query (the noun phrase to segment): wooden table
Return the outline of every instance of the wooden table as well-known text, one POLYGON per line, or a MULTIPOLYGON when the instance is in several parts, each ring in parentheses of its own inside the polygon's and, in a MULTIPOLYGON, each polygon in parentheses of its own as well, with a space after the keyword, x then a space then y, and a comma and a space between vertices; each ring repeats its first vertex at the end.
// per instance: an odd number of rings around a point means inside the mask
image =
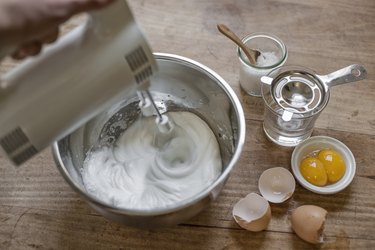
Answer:
MULTIPOLYGON (((308 1, 294 0, 233 1, 225 0, 149 0, 145 1, 131 0, 129 4, 155 51, 172 53, 188 57, 204 64, 218 73, 232 86, 242 103, 246 118, 246 144, 238 164, 218 199, 206 210, 194 218, 174 228, 155 230, 145 230, 129 228, 109 221, 96 213, 72 190, 57 171, 49 149, 43 152, 19 168, 14 168, 5 158, 0 158, 0 249, 304 249, 316 248, 327 249, 375 249, 375 74, 375 0, 344 0, 338 1, 312 0, 308 1), (282 204, 271 204, 273 216, 267 231, 252 233, 239 228, 231 216, 233 204, 250 192, 258 192, 257 181, 261 173, 268 168, 279 166, 289 168, 292 149, 277 147, 266 139, 262 131, 262 116, 263 104, 261 99, 248 96, 239 88, 239 66, 234 44, 216 30, 216 23, 225 23, 241 36, 257 31, 265 31, 279 36, 290 50, 287 64, 307 66, 322 74, 328 73, 353 63, 363 64, 367 68, 368 78, 361 82, 344 85, 332 89, 330 102, 317 121, 314 135, 327 135, 341 140, 352 150, 357 162, 357 172, 352 184, 342 192, 328 196, 315 194, 297 185, 294 197, 282 204), (302 241, 292 232, 288 216, 291 210, 302 204, 315 204, 328 210, 325 232, 327 242, 319 246, 313 246, 302 241)), ((14 62, 6 61, 1 65, 1 73, 13 66, 14 62)), ((65 26, 69 30, 78 23, 79 19, 65 26)))

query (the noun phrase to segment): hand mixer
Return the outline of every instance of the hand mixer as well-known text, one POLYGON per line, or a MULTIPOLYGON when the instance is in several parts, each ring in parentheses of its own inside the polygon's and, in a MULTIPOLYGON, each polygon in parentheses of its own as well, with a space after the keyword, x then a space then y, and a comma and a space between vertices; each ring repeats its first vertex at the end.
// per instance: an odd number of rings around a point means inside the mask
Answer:
POLYGON ((20 65, 2 77, 0 81, 0 147, 15 165, 19 165, 26 161, 56 140, 70 133, 96 115, 120 100, 124 93, 137 90, 142 92, 141 104, 147 102, 149 106, 155 107, 159 120, 160 128, 168 130, 168 123, 159 112, 148 89, 151 75, 157 68, 152 52, 145 39, 135 22, 128 6, 125 0, 118 0, 104 10, 90 13, 87 22, 78 27, 64 36, 57 42, 49 47, 39 56, 28 59, 20 65))

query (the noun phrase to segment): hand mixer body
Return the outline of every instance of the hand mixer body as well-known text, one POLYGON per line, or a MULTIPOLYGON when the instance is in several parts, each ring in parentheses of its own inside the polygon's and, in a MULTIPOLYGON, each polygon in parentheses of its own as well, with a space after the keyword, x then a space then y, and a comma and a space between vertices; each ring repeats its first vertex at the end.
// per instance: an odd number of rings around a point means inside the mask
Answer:
POLYGON ((151 50, 133 19, 132 15, 125 1, 117 0, 113 5, 99 12, 91 13, 87 22, 61 38, 57 43, 47 48, 40 56, 29 59, 1 78, 0 99, 0 147, 11 160, 18 166, 55 141, 65 136, 114 103, 119 101, 126 92, 148 88, 149 78, 156 69, 156 64, 151 50))

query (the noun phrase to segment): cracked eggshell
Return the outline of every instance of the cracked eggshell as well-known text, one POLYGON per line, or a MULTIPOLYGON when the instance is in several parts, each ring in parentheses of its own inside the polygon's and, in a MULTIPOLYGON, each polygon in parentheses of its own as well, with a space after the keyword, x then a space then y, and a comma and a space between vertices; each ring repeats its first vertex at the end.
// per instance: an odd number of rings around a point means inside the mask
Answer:
POLYGON ((264 171, 259 178, 258 187, 262 196, 269 201, 273 203, 281 203, 285 201, 290 198, 293 194, 295 190, 295 180, 291 172, 286 169, 282 167, 274 167, 276 168, 271 168, 264 171))
POLYGON ((292 227, 296 234, 302 239, 310 243, 317 244, 323 242, 323 233, 327 212, 326 210, 320 207, 313 205, 304 205, 299 207, 293 211, 291 217, 291 221, 292 227))
POLYGON ((268 201, 261 196, 255 193, 250 193, 244 198, 240 200, 234 205, 232 213, 233 213, 233 217, 240 227, 250 231, 257 232, 266 229, 270 221, 271 217, 271 209, 268 201))

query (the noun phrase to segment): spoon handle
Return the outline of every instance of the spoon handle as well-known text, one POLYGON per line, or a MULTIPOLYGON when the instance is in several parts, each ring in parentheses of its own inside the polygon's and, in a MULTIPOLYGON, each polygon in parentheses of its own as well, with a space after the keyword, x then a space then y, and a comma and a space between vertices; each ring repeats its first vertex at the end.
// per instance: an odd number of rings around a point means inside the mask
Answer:
POLYGON ((353 64, 344 68, 331 73, 326 75, 317 75, 317 77, 321 79, 323 83, 324 83, 330 88, 334 86, 347 83, 361 80, 366 78, 367 73, 365 68, 361 65, 357 64, 353 64))
POLYGON ((222 24, 218 24, 217 27, 219 31, 230 39, 234 42, 241 48, 248 58, 251 64, 256 64, 256 52, 249 49, 234 32, 229 29, 226 25, 222 24))

